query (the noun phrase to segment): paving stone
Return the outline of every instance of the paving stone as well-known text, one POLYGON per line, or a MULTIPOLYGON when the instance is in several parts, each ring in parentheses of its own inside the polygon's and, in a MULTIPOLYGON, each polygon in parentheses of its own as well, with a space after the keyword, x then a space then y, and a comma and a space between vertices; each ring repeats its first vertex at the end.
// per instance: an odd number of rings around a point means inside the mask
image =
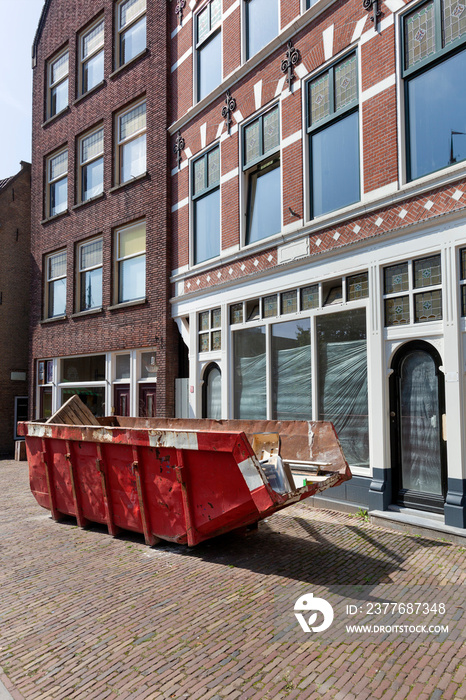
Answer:
MULTIPOLYGON (((303 502, 274 515, 249 539, 228 535, 190 549, 169 544, 147 549, 139 536, 127 533, 114 540, 99 526, 80 531, 73 520, 55 524, 37 504, 28 489, 27 464, 0 460, 0 545, 2 553, 0 615, 0 679, 14 700, 253 700, 312 699, 357 700, 418 698, 422 700, 465 698, 465 629, 464 591, 466 570, 463 548, 436 540, 390 531, 342 513, 314 510, 303 502), (443 620, 450 630, 436 635, 409 633, 349 633, 340 621, 344 604, 366 605, 367 601, 408 603, 414 594, 430 604, 444 602, 447 610, 443 620), (294 618, 294 603, 303 593, 330 601, 335 610, 335 621, 326 632, 305 634, 294 618)), ((363 618, 371 624, 404 624, 408 617, 377 616, 363 618)))

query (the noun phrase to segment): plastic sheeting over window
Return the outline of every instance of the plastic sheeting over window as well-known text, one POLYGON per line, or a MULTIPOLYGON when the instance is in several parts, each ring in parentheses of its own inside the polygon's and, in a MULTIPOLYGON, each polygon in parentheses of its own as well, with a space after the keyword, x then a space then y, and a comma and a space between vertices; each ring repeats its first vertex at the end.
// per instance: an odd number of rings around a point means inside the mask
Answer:
POLYGON ((241 418, 262 419, 267 417, 266 400, 266 344, 265 327, 258 327, 241 330, 234 333, 234 384, 235 418, 241 418))
POLYGON ((310 327, 309 319, 302 320, 276 324, 272 325, 272 385, 273 409, 272 418, 278 420, 312 420, 312 385, 311 362, 310 327))
POLYGON ((351 311, 319 317, 317 321, 318 350, 319 366, 318 372, 319 384, 319 419, 333 422, 349 465, 364 467, 369 466, 369 442, 367 372, 367 357, 365 309, 351 311))

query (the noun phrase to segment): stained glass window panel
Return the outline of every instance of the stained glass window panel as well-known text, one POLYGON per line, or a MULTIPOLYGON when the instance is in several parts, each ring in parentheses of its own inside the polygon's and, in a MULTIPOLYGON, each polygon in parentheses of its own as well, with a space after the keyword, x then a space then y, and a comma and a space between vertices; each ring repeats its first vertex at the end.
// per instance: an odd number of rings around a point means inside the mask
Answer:
POLYGON ((220 180, 220 150, 221 149, 217 148, 212 151, 208 153, 208 187, 213 186, 218 184, 220 180))
POLYGON ((209 312, 207 311, 199 314, 199 329, 202 331, 209 330, 209 312))
POLYGON ((369 296, 368 281, 368 274, 366 273, 357 275, 351 276, 347 278, 347 295, 348 301, 353 301, 359 299, 367 298, 369 296))
POLYGON ((434 290, 415 295, 415 322, 418 323, 440 320, 442 319, 442 297, 441 290, 434 290))
POLYGON ((313 285, 301 289, 301 310, 307 310, 319 307, 319 289, 318 285, 313 285))
POLYGON ((210 28, 209 23, 209 5, 198 15, 197 21, 198 19, 198 35, 197 39, 199 43, 206 37, 209 32, 210 28))
POLYGON ((311 124, 313 125, 325 118, 330 114, 330 103, 329 80, 329 74, 328 72, 313 80, 310 84, 310 90, 311 124))
POLYGON ((402 297, 398 297, 385 300, 385 326, 391 326, 404 325, 409 324, 410 320, 409 309, 409 298, 407 295, 402 297))
POLYGON ((402 263, 402 264, 391 266, 384 269, 384 290, 385 294, 396 293, 402 292, 408 290, 409 286, 408 271, 408 263, 402 263))
POLYGON ((213 332, 212 333, 212 350, 221 350, 221 331, 215 331, 213 332))
POLYGON ((221 325, 221 308, 217 308, 212 310, 211 315, 211 327, 214 328, 219 328, 221 325))
POLYGON ((209 350, 209 333, 204 333, 199 335, 199 352, 208 352, 209 350))
POLYGON ((232 324, 243 323, 243 306, 242 302, 237 304, 233 304, 230 308, 230 323, 232 324))
POLYGON ((440 255, 434 256, 414 261, 414 288, 421 288, 441 284, 441 270, 440 255))
POLYGON ((462 280, 466 279, 466 249, 462 249, 460 252, 460 256, 461 272, 460 272, 462 280))
POLYGON ((263 120, 263 153, 266 154, 278 148, 279 144, 279 120, 278 107, 264 115, 263 120))
POLYGON ((462 285, 461 288, 461 308, 462 306, 461 314, 463 317, 466 316, 466 285, 462 285))
POLYGON ((220 22, 221 20, 222 9, 221 8, 221 0, 212 0, 210 9, 211 11, 211 28, 214 28, 216 24, 220 22))
POLYGON ((277 315, 278 311, 277 299, 277 295, 271 295, 263 298, 263 314, 264 318, 269 318, 277 315))
POLYGON ((281 294, 281 314, 295 313, 297 310, 297 290, 292 290, 281 294))
POLYGON ((205 177, 205 158, 201 158, 194 162, 194 194, 197 194, 201 191, 206 188, 205 177))
POLYGON ((259 120, 255 120, 245 128, 245 148, 246 154, 245 160, 247 164, 259 158, 261 154, 260 149, 260 127, 259 120))
POLYGON ((443 20, 443 45, 446 46, 466 33, 466 5, 456 0, 444 0, 442 4, 443 20))
POLYGON ((429 2, 418 10, 407 16, 405 20, 405 67, 409 68, 435 52, 435 27, 434 2, 429 2))
POLYGON ((350 104, 357 99, 357 64, 356 55, 354 54, 340 63, 335 68, 335 111, 336 111, 350 104))

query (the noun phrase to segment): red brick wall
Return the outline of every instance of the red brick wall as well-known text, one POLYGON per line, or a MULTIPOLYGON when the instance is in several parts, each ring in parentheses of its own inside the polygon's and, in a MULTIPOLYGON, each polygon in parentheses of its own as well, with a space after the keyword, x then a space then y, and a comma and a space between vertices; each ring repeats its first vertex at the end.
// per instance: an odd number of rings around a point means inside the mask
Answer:
POLYGON ((174 379, 177 375, 177 333, 169 315, 169 290, 168 277, 171 266, 167 187, 168 158, 166 133, 168 56, 166 50, 166 3, 162 0, 147 3, 147 50, 143 56, 111 76, 115 68, 113 54, 114 1, 110 0, 51 0, 38 46, 33 80, 32 245, 32 309, 31 313, 32 359, 135 348, 154 345, 157 349, 158 376, 157 415, 172 415, 174 410, 174 379), (113 233, 115 228, 141 217, 146 219, 146 304, 111 311, 113 278, 113 233), (113 125, 115 112, 144 94, 147 101, 147 177, 127 184, 113 191, 115 137, 113 125), (75 285, 77 262, 75 253, 76 243, 96 234, 102 234, 104 243, 103 266, 103 312, 87 316, 71 316, 76 310, 75 285), (76 138, 98 122, 104 126, 104 197, 74 209, 76 202, 76 138), (76 102, 77 36, 86 24, 103 11, 105 18, 105 84, 76 102), (67 248, 67 320, 43 323, 43 254, 63 247, 67 248), (69 156, 68 181, 68 213, 44 223, 44 166, 46 157, 56 149, 66 144, 69 156), (67 111, 44 124, 47 61, 65 44, 70 48, 70 105, 67 111))
POLYGON ((20 172, 0 190, 0 244, 2 253, 0 257, 0 292, 1 296, 0 313, 0 454, 14 452, 14 396, 27 396, 28 392, 27 381, 11 381, 11 371, 26 371, 28 366, 29 275, 30 259, 30 165, 24 163, 20 172))
MULTIPOLYGON (((400 82, 380 86, 381 81, 392 78, 396 70, 395 20, 387 7, 382 5, 383 30, 375 35, 369 13, 364 10, 360 0, 338 0, 300 29, 298 23, 300 16, 299 0, 281 0, 281 27, 296 24, 291 34, 294 45, 300 51, 301 63, 307 74, 317 73, 320 67, 328 64, 325 59, 323 33, 333 25, 333 58, 358 45, 360 69, 360 100, 363 190, 365 195, 394 184, 402 178, 398 168, 397 99, 400 82), (365 19, 362 41, 351 43, 358 21, 365 19), (376 94, 363 94, 374 86, 376 94)), ((403 227, 411 218, 401 219, 397 213, 398 204, 361 217, 361 212, 348 217, 337 229, 325 222, 309 221, 305 206, 305 177, 303 155, 307 150, 307 141, 304 104, 300 81, 295 80, 293 94, 288 94, 285 85, 280 102, 282 139, 294 136, 302 129, 302 136, 282 150, 283 222, 286 227, 300 220, 289 212, 290 208, 316 230, 310 238, 311 255, 333 248, 338 248, 369 236, 403 227), (383 225, 373 223, 383 218, 383 225)), ((281 61, 285 57, 287 36, 273 53, 256 66, 254 56, 250 62, 250 70, 240 64, 241 28, 239 7, 224 21, 224 66, 228 66, 227 74, 237 69, 239 76, 228 85, 245 120, 257 113, 254 86, 262 80, 261 108, 273 103, 281 76, 281 61)), ((190 111, 186 111, 192 102, 192 61, 186 60, 174 74, 178 96, 170 102, 170 123, 182 122, 181 130, 186 144, 194 156, 202 149, 201 126, 206 123, 206 147, 216 140, 225 96, 223 92, 196 114, 196 106, 190 111)), ((221 142, 222 175, 227 174, 239 166, 239 176, 221 185, 222 205, 221 230, 223 250, 240 244, 240 212, 241 158, 238 131, 221 142)), ((225 275, 218 277, 217 273, 226 270, 228 280, 252 275, 264 266, 271 269, 276 263, 276 244, 271 246, 266 256, 252 254, 248 247, 240 250, 231 264, 221 260, 213 261, 211 269, 186 279, 185 291, 223 283, 225 275), (249 267, 249 260, 259 259, 258 266, 249 267), (242 272, 241 262, 246 265, 242 272)), ((172 218, 174 245, 174 270, 187 265, 189 260, 189 206, 183 206, 172 218)), ((188 20, 178 33, 176 41, 170 40, 170 62, 172 66, 187 49, 192 33, 192 21, 188 20)), ((188 167, 171 179, 171 195, 173 204, 189 197, 188 167)), ((407 195, 404 203, 411 213, 423 196, 407 195)), ((441 201, 447 202, 443 211, 464 206, 448 194, 441 201)), ((433 213, 421 208, 421 219, 431 218, 433 213)), ((223 0, 223 12, 233 5, 231 0, 223 0)), ((465 188, 460 172, 455 187, 465 188)), ((306 16, 310 17, 318 8, 317 4, 306 16)))

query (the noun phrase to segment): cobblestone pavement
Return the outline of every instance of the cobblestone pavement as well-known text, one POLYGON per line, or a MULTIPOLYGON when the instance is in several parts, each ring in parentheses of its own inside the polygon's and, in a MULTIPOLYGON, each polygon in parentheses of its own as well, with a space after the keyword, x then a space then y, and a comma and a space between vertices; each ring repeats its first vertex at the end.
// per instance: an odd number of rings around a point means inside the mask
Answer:
MULTIPOLYGON (((240 699, 327 698, 334 700, 376 698, 466 698, 465 548, 442 541, 393 532, 369 524, 364 518, 314 510, 302 503, 276 514, 247 537, 231 534, 191 549, 167 544, 150 550, 138 535, 112 539, 103 528, 79 530, 74 522, 56 523, 36 503, 28 489, 26 464, 3 460, 0 464, 0 553, 1 557, 0 652, 1 679, 14 700, 92 700, 138 698, 240 699), (328 630, 303 632, 293 612, 296 599, 305 593, 331 603, 336 617, 328 630), (373 624, 372 631, 350 632, 346 624, 373 624)), ((314 620, 303 617, 308 627, 323 622, 319 612, 314 620)))

